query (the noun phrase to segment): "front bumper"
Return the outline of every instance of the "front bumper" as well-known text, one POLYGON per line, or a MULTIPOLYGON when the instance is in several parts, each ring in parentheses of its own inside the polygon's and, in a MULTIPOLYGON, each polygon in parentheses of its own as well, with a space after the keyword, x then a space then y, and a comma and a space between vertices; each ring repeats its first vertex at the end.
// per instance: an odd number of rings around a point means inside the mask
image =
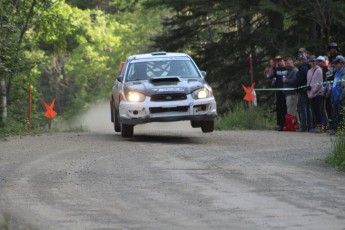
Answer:
POLYGON ((203 121, 207 121, 214 120, 217 116, 216 102, 214 97, 203 99, 194 100, 189 94, 186 100, 157 102, 152 102, 150 97, 146 97, 145 102, 133 102, 121 101, 119 108, 120 121, 124 124, 128 124, 132 125, 141 124, 152 122, 167 122, 187 120, 203 121))

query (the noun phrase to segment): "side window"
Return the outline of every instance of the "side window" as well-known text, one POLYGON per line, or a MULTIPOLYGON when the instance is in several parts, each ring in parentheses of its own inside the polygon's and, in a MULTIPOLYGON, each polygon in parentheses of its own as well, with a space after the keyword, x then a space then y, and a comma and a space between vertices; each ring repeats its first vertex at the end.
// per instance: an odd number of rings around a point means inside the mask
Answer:
POLYGON ((134 62, 136 63, 131 63, 128 68, 127 73, 127 80, 129 81, 146 80, 150 78, 148 78, 147 63, 145 62, 134 62))
POLYGON ((134 75, 134 71, 133 64, 132 64, 130 65, 129 66, 127 71, 127 75, 126 76, 128 77, 126 77, 128 81, 132 80, 132 76, 134 75))

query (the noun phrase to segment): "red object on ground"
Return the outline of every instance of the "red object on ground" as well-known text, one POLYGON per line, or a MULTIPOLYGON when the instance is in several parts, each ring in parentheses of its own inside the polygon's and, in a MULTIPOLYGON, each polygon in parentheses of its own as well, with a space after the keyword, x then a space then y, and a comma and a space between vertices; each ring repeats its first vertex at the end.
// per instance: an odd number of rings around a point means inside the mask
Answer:
POLYGON ((49 106, 46 102, 43 101, 45 107, 47 111, 46 112, 44 115, 46 117, 50 119, 54 118, 57 114, 53 109, 55 102, 55 98, 49 106))
POLYGON ((298 123, 296 117, 290 114, 286 114, 285 119, 285 126, 283 128, 284 131, 293 131, 293 132, 297 130, 298 128, 298 123))

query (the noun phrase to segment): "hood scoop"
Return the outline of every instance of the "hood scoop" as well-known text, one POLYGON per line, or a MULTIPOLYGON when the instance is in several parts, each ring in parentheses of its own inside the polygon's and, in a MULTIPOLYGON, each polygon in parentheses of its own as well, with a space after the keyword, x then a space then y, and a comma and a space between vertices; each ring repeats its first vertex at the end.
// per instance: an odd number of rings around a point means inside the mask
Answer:
POLYGON ((179 77, 161 77, 159 78, 151 78, 150 81, 152 84, 157 83, 165 83, 167 82, 172 83, 179 82, 181 81, 179 77))

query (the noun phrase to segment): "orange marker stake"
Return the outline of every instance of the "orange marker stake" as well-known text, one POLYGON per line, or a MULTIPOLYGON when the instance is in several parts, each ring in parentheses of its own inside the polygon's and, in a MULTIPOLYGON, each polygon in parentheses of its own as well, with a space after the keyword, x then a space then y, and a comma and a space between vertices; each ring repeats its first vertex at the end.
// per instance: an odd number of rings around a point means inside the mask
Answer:
POLYGON ((246 93, 245 98, 244 96, 244 100, 249 101, 247 102, 252 101, 257 97, 252 93, 254 89, 255 83, 253 83, 251 87, 250 88, 249 90, 246 86, 245 87, 242 83, 242 86, 244 90, 246 93))
POLYGON ((48 122, 49 128, 50 130, 51 126, 51 121, 57 114, 53 109, 55 102, 55 98, 49 106, 46 102, 43 101, 45 107, 47 111, 45 111, 47 112, 43 115, 49 119, 49 124, 48 122))

